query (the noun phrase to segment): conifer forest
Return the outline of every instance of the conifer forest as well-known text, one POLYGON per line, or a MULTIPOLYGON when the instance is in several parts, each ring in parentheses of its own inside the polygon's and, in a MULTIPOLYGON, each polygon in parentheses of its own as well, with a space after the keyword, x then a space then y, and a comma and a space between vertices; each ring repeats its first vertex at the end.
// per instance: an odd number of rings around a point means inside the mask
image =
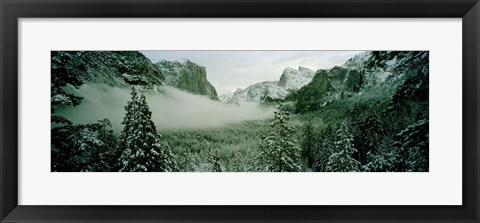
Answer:
POLYGON ((429 51, 191 51, 51 51, 51 172, 429 172, 429 51))

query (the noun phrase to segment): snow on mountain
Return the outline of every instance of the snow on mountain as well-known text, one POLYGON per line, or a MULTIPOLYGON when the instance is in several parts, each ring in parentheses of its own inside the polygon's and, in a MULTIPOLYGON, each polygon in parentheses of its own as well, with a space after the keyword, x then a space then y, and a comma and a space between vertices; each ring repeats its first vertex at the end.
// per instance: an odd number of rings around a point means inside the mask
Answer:
POLYGON ((245 89, 237 89, 233 94, 230 100, 226 101, 228 103, 241 104, 247 102, 260 102, 263 97, 266 96, 270 97, 274 99, 283 98, 289 93, 284 87, 278 86, 278 81, 270 82, 265 82, 257 83, 250 86, 245 89))
POLYGON ((407 52, 395 51, 368 51, 356 55, 340 66, 336 66, 330 69, 322 70, 315 72, 307 68, 299 67, 298 70, 293 68, 285 68, 279 80, 280 81, 267 82, 269 81, 254 84, 244 89, 240 89, 236 91, 231 95, 224 96, 222 101, 229 103, 260 102, 261 100, 269 97, 271 99, 285 99, 288 94, 301 91, 299 95, 307 94, 303 91, 309 91, 313 89, 319 94, 334 90, 339 91, 357 91, 361 88, 372 86, 376 86, 392 79, 401 78, 402 74, 394 70, 400 65, 405 62, 406 58, 411 58, 406 56, 407 52))
POLYGON ((385 82, 389 77, 392 77, 394 72, 393 69, 399 65, 403 60, 398 56, 403 56, 403 54, 399 54, 392 52, 368 51, 356 55, 350 59, 343 65, 340 67, 346 68, 352 70, 361 70, 364 72, 363 79, 363 87, 372 86, 385 82))
POLYGON ((219 96, 218 96, 220 101, 225 103, 230 100, 233 96, 234 92, 226 90, 218 89, 217 88, 217 92, 219 96))
POLYGON ((283 99, 291 92, 299 89, 310 82, 314 76, 315 72, 305 67, 301 67, 297 70, 298 69, 290 68, 285 68, 279 80, 280 81, 267 81, 254 84, 244 89, 238 89, 230 96, 225 96, 223 101, 227 103, 232 103, 239 104, 247 102, 260 102, 264 98, 269 97, 272 99, 283 99))
POLYGON ((399 78, 403 76, 403 72, 396 72, 397 67, 401 66, 408 58, 412 58, 407 54, 411 54, 411 52, 393 51, 370 51, 357 55, 353 58, 345 63, 344 67, 354 67, 358 70, 361 70, 363 73, 363 87, 375 86, 381 84, 385 82, 389 79, 399 78))
POLYGON ((283 87, 288 90, 296 90, 309 83, 313 78, 315 74, 315 72, 307 68, 303 67, 299 67, 299 69, 297 70, 292 68, 288 68, 284 69, 283 73, 278 83, 279 86, 283 87))
POLYGON ((135 51, 52 51, 52 57, 53 65, 58 64, 68 70, 72 70, 83 82, 89 82, 104 83, 112 86, 125 87, 133 85, 143 86, 149 88, 162 85, 164 81, 164 76, 160 71, 149 59, 139 52, 135 51))
POLYGON ((364 68, 365 67, 365 63, 368 61, 371 56, 371 52, 369 51, 361 53, 360 53, 348 60, 342 65, 340 66, 342 67, 350 69, 354 69, 359 70, 364 68))

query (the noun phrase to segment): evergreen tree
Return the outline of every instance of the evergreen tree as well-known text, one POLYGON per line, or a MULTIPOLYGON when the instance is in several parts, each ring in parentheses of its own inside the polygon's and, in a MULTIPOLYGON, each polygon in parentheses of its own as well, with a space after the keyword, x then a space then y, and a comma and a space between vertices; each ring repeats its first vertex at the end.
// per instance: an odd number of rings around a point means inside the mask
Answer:
MULTIPOLYGON (((111 168, 113 162, 110 156, 116 142, 112 132, 108 128, 103 129, 103 125, 100 123, 88 124, 66 125, 58 127, 52 129, 52 151, 51 155, 52 159, 52 171, 73 172, 88 172, 111 171, 110 166, 111 168)), ((108 119, 104 119, 102 123, 109 123, 108 119)))
POLYGON ((72 124, 71 122, 62 116, 54 115, 55 109, 67 106, 75 106, 79 104, 83 98, 67 92, 63 88, 68 85, 77 88, 83 84, 83 82, 80 77, 86 70, 85 64, 82 52, 66 52, 52 51, 51 54, 51 111, 52 115, 51 120, 53 123, 72 124), (75 53, 75 55, 71 54, 75 53))
POLYGON ((210 152, 209 155, 209 161, 212 166, 212 171, 215 172, 222 172, 222 170, 220 162, 220 158, 216 149, 215 152, 210 152))
POLYGON ((332 138, 334 138, 332 127, 328 126, 324 130, 319 132, 318 135, 317 146, 316 144, 317 149, 315 157, 314 167, 313 170, 317 172, 325 172, 329 158, 333 153, 334 143, 333 145, 332 138))
POLYGON ((428 119, 429 109, 429 52, 415 52, 409 53, 408 58, 403 64, 399 65, 394 69, 405 73, 405 80, 398 88, 395 93, 391 98, 389 106, 385 112, 385 115, 389 120, 388 126, 390 131, 396 134, 400 130, 402 130, 413 124, 417 121, 423 119, 428 119))
POLYGON ((243 154, 238 151, 236 151, 233 156, 233 159, 231 165, 231 170, 234 172, 245 172, 247 171, 247 167, 246 167, 244 158, 243 154))
POLYGON ((396 141, 394 142, 394 146, 399 149, 401 158, 400 171, 409 172, 427 172, 429 169, 429 121, 425 119, 422 119, 404 129, 400 133, 396 135, 396 141))
POLYGON ((195 164, 193 158, 193 154, 190 149, 186 148, 181 149, 183 156, 180 162, 182 163, 181 165, 181 169, 185 172, 193 171, 195 164))
POLYGON ((246 172, 252 172, 263 171, 263 169, 261 169, 261 164, 265 163, 263 159, 263 157, 261 153, 256 150, 248 149, 246 153, 246 155, 245 159, 247 163, 246 166, 246 172))
POLYGON ((353 138, 350 132, 346 123, 344 122, 341 126, 336 133, 336 140, 337 140, 334 144, 335 148, 334 149, 335 153, 330 156, 327 165, 327 171, 332 172, 358 172, 359 170, 360 162, 352 157, 353 155, 357 151, 354 147, 353 142, 353 138))
POLYGON ((134 88, 132 88, 131 99, 125 107, 126 114, 122 123, 124 127, 120 136, 119 149, 123 150, 120 160, 120 171, 139 172, 154 172, 175 171, 177 168, 173 155, 168 145, 163 144, 160 142, 161 136, 157 133, 155 125, 151 119, 151 114, 144 95, 139 96, 134 88))
POLYGON ((100 158, 100 169, 103 171, 118 171, 118 163, 117 161, 121 153, 118 149, 116 144, 117 140, 113 132, 110 120, 105 118, 97 121, 98 129, 98 139, 102 141, 103 145, 100 150, 101 150, 99 154, 100 158))
POLYGON ((293 172, 302 171, 300 149, 298 148, 296 140, 292 139, 292 136, 294 132, 294 127, 288 123, 289 119, 289 113, 281 110, 275 112, 275 116, 274 120, 270 125, 274 130, 267 135, 262 137, 262 141, 260 145, 261 158, 264 163, 264 171, 281 172, 293 172))
POLYGON ((306 160, 307 164, 308 167, 312 167, 314 162, 315 142, 314 132, 314 128, 311 122, 309 120, 304 126, 303 136, 303 140, 301 146, 301 153, 302 157, 306 160))
POLYGON ((392 146, 392 140, 389 138, 385 138, 380 144, 378 148, 374 151, 369 151, 366 155, 366 159, 367 163, 363 166, 363 170, 367 172, 390 172, 397 171, 398 162, 400 157, 399 156, 398 149, 392 146))
MULTIPOLYGON (((52 171, 89 171, 84 167, 90 160, 81 158, 78 154, 84 154, 77 145, 74 145, 74 139, 84 135, 86 138, 93 138, 85 136, 89 134, 82 134, 78 131, 85 131, 86 125, 75 125, 69 120, 62 116, 56 115, 54 113, 56 109, 80 104, 82 97, 77 96, 66 92, 63 88, 69 85, 77 88, 83 84, 80 78, 80 74, 86 70, 80 57, 73 57, 68 53, 65 52, 51 51, 51 123, 62 124, 51 129, 51 135, 52 139, 51 144, 52 171)), ((85 147, 91 145, 91 143, 79 144, 85 147)))
POLYGON ((355 155, 362 164, 367 164, 367 153, 371 151, 373 155, 380 142, 385 136, 385 131, 381 123, 380 119, 378 115, 372 112, 368 115, 359 123, 358 128, 359 130, 357 134, 355 134, 354 140, 354 144, 358 151, 355 155))

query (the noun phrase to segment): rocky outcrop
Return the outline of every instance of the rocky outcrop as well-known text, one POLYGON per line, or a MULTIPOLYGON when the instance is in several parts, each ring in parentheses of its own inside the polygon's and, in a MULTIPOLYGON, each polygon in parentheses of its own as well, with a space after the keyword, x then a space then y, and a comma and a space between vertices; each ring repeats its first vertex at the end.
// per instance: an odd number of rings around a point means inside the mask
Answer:
POLYGON ((182 60, 171 61, 163 60, 155 64, 165 77, 165 84, 195 94, 201 95, 205 95, 214 100, 219 100, 216 90, 212 84, 208 81, 205 67, 196 64, 189 60, 184 59, 182 60))
POLYGON ((320 93, 324 93, 328 91, 339 90, 358 91, 362 85, 362 72, 358 70, 354 69, 349 69, 342 67, 337 66, 329 70, 320 70, 316 72, 315 76, 312 80, 307 86, 314 88, 320 93))
POLYGON ((283 72, 278 83, 279 86, 283 87, 288 90, 297 90, 311 81, 315 74, 315 72, 307 68, 303 67, 299 67, 299 69, 297 70, 293 68, 286 68, 283 72))
POLYGON ((135 51, 63 51, 52 53, 52 60, 56 59, 55 57, 69 58, 69 61, 75 61, 70 63, 60 63, 66 66, 80 66, 82 71, 77 74, 83 82, 89 82, 104 83, 113 86, 125 87, 130 85, 153 86, 158 86, 163 83, 164 77, 158 68, 147 58, 139 52, 135 51))

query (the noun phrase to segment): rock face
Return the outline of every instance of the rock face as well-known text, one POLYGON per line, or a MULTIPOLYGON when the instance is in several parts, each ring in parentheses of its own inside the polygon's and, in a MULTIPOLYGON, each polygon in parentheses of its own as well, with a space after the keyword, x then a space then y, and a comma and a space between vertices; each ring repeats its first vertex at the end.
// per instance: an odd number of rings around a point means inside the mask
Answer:
POLYGON ((324 93, 328 91, 339 90, 358 91, 362 84, 363 79, 362 78, 362 72, 358 70, 354 69, 349 69, 342 67, 337 66, 329 70, 321 70, 317 71, 315 76, 312 80, 306 87, 312 87, 320 93, 324 93))
POLYGON ((395 86, 394 82, 400 79, 409 70, 415 71, 417 68, 407 69, 403 68, 408 66, 414 61, 421 57, 428 57, 428 55, 420 52, 392 51, 371 51, 356 55, 341 66, 336 66, 327 70, 318 70, 311 82, 301 88, 297 91, 293 92, 286 97, 286 100, 297 102, 297 108, 304 109, 309 109, 318 106, 319 101, 323 98, 328 97, 332 100, 357 94, 361 94, 363 90, 369 87, 380 87, 389 88, 389 86, 395 86))
POLYGON ((114 86, 125 87, 132 85, 138 85, 150 87, 162 85, 164 77, 156 66, 147 58, 139 52, 133 51, 63 51, 52 54, 52 60, 56 59, 55 57, 71 58, 71 61, 76 61, 77 64, 64 64, 67 66, 80 66, 83 68, 84 72, 79 73, 80 79, 85 82, 90 82, 103 83, 114 86))
POLYGON ((389 78, 391 78, 393 70, 404 56, 402 52, 384 52, 373 51, 359 54, 350 59, 341 66, 336 66, 327 70, 318 70, 310 83, 306 85, 289 97, 301 100, 301 98, 317 98, 326 93, 343 92, 357 92, 362 88, 379 85, 384 82, 389 78), (375 55, 382 52, 382 57, 375 55))
POLYGON ((283 98, 289 93, 285 88, 278 86, 277 81, 269 82, 265 82, 257 83, 250 86, 244 89, 237 89, 229 99, 226 103, 239 104, 249 102, 253 102, 257 103, 263 100, 264 98, 269 97, 275 99, 279 98, 283 98))
POLYGON ((215 89, 207 79, 205 67, 196 64, 188 60, 170 61, 164 61, 154 64, 146 57, 142 53, 135 51, 59 51, 52 54, 52 61, 68 58, 69 63, 58 62, 65 66, 80 67, 78 74, 83 82, 89 82, 102 83, 118 87, 128 87, 132 85, 144 86, 146 88, 151 88, 165 84, 196 94, 205 95, 214 100, 219 100, 215 89))
POLYGON ((303 67, 299 67, 299 69, 298 70, 291 68, 285 68, 278 82, 278 86, 283 87, 288 90, 296 90, 307 84, 311 81, 315 74, 315 72, 307 68, 303 67))
POLYGON ((222 97, 227 99, 229 99, 223 102, 230 103, 234 103, 238 104, 248 102, 259 102, 263 100, 271 100, 284 99, 289 93, 299 89, 310 82, 314 76, 315 72, 307 68, 299 67, 299 69, 289 68, 285 68, 279 80, 279 81, 268 82, 268 81, 263 82, 254 84, 244 89, 239 89, 232 94, 234 95, 222 97))
POLYGON ((212 84, 208 81, 205 67, 196 64, 189 60, 184 59, 182 60, 171 61, 163 60, 155 64, 161 72, 165 78, 165 84, 180 89, 196 94, 201 95, 205 95, 214 100, 219 100, 216 90, 212 84))

